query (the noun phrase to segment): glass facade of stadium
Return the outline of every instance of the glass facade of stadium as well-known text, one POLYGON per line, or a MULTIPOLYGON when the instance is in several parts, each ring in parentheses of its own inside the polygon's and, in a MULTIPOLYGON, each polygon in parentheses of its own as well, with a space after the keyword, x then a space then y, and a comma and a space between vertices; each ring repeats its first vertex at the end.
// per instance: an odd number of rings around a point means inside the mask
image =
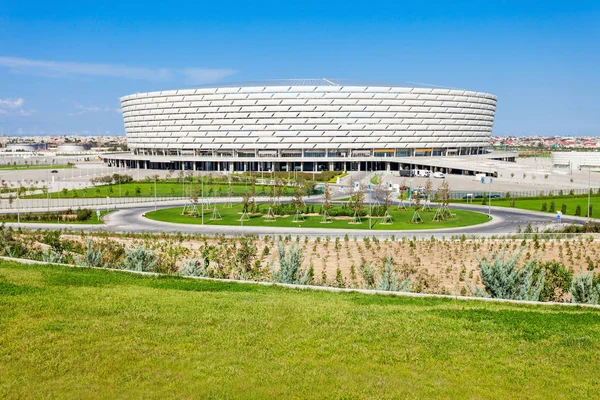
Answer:
POLYGON ((238 85, 132 94, 121 99, 125 128, 130 152, 104 155, 105 163, 135 168, 218 171, 286 171, 357 170, 399 170, 426 158, 479 155, 486 152, 494 121, 496 97, 488 93, 433 87, 344 85, 325 79, 269 82, 261 84, 238 85))

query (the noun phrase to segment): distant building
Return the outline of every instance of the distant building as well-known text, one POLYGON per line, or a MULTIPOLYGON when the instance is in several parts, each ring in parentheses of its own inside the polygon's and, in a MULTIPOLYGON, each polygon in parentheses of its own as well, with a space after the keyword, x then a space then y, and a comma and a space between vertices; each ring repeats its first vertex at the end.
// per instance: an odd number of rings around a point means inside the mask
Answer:
POLYGON ((573 151, 569 152, 552 152, 552 163, 554 167, 558 167, 579 169, 586 168, 600 168, 600 152, 594 151, 590 151, 578 152, 573 151))
POLYGON ((5 150, 9 152, 32 152, 46 150, 48 146, 44 143, 7 143, 5 150))

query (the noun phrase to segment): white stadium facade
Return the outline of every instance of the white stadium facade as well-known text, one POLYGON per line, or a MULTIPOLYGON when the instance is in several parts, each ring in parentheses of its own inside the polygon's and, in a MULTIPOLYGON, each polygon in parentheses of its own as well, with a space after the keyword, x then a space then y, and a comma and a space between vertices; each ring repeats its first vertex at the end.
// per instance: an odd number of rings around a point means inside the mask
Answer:
POLYGON ((397 170, 418 164, 428 165, 427 160, 486 154, 494 121, 497 97, 487 93, 414 84, 391 86, 346 85, 327 79, 295 80, 259 82, 212 87, 131 94, 121 98, 121 102, 129 153, 114 153, 103 157, 107 164, 135 168, 216 171, 254 171, 397 170))

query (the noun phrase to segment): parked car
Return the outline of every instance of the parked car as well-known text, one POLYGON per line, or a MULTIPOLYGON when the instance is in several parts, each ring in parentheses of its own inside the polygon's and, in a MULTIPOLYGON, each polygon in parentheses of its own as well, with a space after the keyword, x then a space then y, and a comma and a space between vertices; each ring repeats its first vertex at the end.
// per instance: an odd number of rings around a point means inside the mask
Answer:
POLYGON ((433 175, 434 178, 445 178, 445 174, 441 172, 434 172, 433 175))

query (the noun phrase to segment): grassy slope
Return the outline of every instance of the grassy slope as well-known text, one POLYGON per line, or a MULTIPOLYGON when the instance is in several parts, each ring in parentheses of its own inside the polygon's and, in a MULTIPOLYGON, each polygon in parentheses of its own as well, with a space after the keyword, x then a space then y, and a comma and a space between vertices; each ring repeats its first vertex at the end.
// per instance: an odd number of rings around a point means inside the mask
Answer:
MULTIPOLYGON (((393 209, 389 212, 394 222, 390 225, 380 225, 381 218, 373 219, 372 229, 386 230, 390 229, 403 230, 447 228, 480 224, 490 220, 485 214, 460 210, 452 210, 456 217, 444 222, 434 222, 430 221, 436 212, 419 212, 425 222, 420 224, 413 224, 409 222, 412 218, 413 210, 399 211, 393 209)), ((321 216, 305 217, 305 223, 293 223, 294 216, 282 218, 278 217, 275 222, 265 222, 264 217, 257 215, 252 215, 249 221, 244 221, 244 226, 263 226, 286 227, 306 227, 330 229, 369 229, 369 223, 367 218, 362 218, 362 224, 349 224, 350 220, 336 220, 332 223, 326 224, 320 224, 321 216)), ((146 217, 155 220, 178 223, 195 224, 201 224, 201 218, 181 215, 182 207, 176 207, 146 213, 146 217)), ((210 221, 212 214, 212 208, 205 209, 204 223, 215 225, 242 225, 240 220, 242 205, 235 205, 231 209, 219 204, 218 209, 223 220, 210 221)), ((268 211, 268 205, 262 203, 261 210, 264 214, 268 211)))
MULTIPOLYGON (((546 203, 549 210, 551 201, 554 201, 556 212, 561 209, 562 204, 567 204, 567 215, 575 216, 575 211, 578 204, 581 208, 581 216, 587 216, 588 199, 586 195, 585 197, 562 197, 539 199, 515 199, 515 208, 537 211, 541 211, 542 204, 546 203)), ((596 218, 600 218, 600 196, 593 196, 589 199, 592 206, 592 217, 596 218)), ((494 206, 510 207, 511 201, 510 199, 491 199, 491 205, 494 206)), ((474 199, 472 204, 482 204, 482 199, 474 199)), ((549 215, 554 215, 557 213, 555 212, 549 215)), ((465 203, 465 201, 460 201, 461 203, 465 203)), ((488 204, 486 199, 485 205, 488 204)))
MULTIPOLYGON (((141 189, 140 197, 154 196, 155 183, 147 182, 134 182, 120 185, 120 190, 118 184, 114 185, 105 185, 76 190, 79 198, 105 198, 106 196, 115 197, 136 197, 136 186, 141 189)), ((157 196, 176 196, 181 197, 183 193, 186 197, 190 184, 185 184, 185 192, 182 183, 157 183, 156 188, 157 196)), ((211 185, 204 185, 204 191, 206 197, 212 187, 214 196, 218 194, 218 189, 221 189, 221 196, 227 196, 228 190, 228 184, 222 184, 220 185, 215 184, 211 185)), ((232 192, 234 196, 240 196, 247 192, 247 186, 243 184, 232 184, 232 192)), ((268 196, 270 188, 266 186, 263 193, 263 186, 257 186, 256 190, 258 195, 268 196)), ((66 196, 60 192, 60 198, 74 198, 73 190, 69 190, 66 196)), ((25 196, 22 198, 47 198, 42 193, 35 195, 25 196)), ((292 191, 291 188, 285 188, 285 195, 291 195, 292 191)), ((58 192, 54 192, 50 194, 54 199, 58 197, 58 192)))
POLYGON ((600 312, 594 310, 454 301, 445 299, 419 299, 303 291, 258 286, 135 276, 107 271, 44 266, 28 266, 0 261, 0 398, 52 397, 57 398, 161 398, 166 397, 307 398, 324 397, 381 398, 400 397, 423 398, 592 398, 599 392, 600 312))

